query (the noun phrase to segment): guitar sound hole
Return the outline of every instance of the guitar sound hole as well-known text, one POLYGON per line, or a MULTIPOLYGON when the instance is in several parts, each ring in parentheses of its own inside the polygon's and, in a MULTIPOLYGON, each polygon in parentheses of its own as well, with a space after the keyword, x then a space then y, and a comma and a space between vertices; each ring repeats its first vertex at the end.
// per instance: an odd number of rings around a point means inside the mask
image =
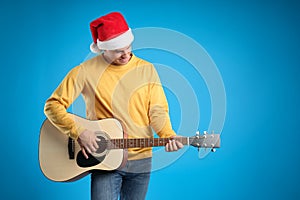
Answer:
POLYGON ((95 158, 99 160, 100 159, 102 161, 108 152, 108 145, 107 140, 108 142, 110 138, 109 137, 105 132, 101 131, 98 131, 94 133, 98 136, 97 137, 100 141, 97 142, 99 147, 96 152, 92 154, 95 158))
POLYGON ((83 156, 82 151, 79 152, 76 159, 78 166, 83 167, 91 167, 101 163, 105 158, 108 152, 107 147, 107 141, 109 140, 109 136, 104 132, 103 131, 99 131, 94 133, 96 134, 98 139, 100 139, 100 141, 98 141, 98 145, 99 147, 96 152, 88 155, 90 157, 87 159, 83 156))
POLYGON ((100 155, 102 155, 107 149, 107 141, 105 137, 101 136, 97 136, 98 139, 100 139, 100 141, 98 141, 98 145, 99 147, 95 153, 95 156, 100 155))

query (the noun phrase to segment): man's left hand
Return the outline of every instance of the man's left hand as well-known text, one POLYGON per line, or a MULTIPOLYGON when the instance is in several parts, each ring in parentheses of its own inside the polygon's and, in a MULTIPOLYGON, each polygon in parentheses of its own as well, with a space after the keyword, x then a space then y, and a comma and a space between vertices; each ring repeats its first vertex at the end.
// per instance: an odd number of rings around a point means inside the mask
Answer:
POLYGON ((172 137, 166 145, 165 148, 166 153, 167 152, 171 152, 176 151, 182 148, 183 148, 184 145, 180 142, 177 140, 175 139, 177 138, 181 138, 179 137, 173 137, 173 139, 172 137))

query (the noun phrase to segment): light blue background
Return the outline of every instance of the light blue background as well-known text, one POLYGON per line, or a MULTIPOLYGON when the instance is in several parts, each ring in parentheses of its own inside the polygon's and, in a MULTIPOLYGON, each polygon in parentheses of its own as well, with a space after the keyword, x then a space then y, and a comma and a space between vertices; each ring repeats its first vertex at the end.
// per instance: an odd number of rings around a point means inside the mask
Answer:
MULTIPOLYGON (((147 199, 300 199, 299 171, 300 167, 299 144, 299 102, 300 14, 300 3, 291 0, 273 1, 237 1, 231 0, 159 1, 81 0, 37 1, 3 0, 0 6, 1 16, 1 108, 2 112, 1 119, 1 199, 40 199, 44 200, 77 199, 89 199, 89 177, 73 183, 55 183, 48 180, 40 172, 38 160, 38 145, 39 129, 45 117, 43 113, 44 102, 69 70, 82 61, 89 52, 91 37, 89 30, 89 22, 103 14, 116 10, 123 12, 132 28, 149 27, 162 27, 172 29, 188 35, 204 47, 216 63, 224 81, 227 98, 227 114, 222 136, 222 148, 200 161, 197 157, 197 151, 191 148, 179 159, 169 167, 156 171, 152 175, 147 199)), ((167 92, 170 101, 171 117, 176 129, 180 120, 180 111, 176 110, 177 101, 171 92, 167 92)), ((199 126, 202 132, 209 120, 210 110, 204 108, 200 115, 203 119, 199 126)), ((165 55, 167 64, 172 66, 172 59, 165 55)), ((194 82, 192 87, 199 87, 194 82)))

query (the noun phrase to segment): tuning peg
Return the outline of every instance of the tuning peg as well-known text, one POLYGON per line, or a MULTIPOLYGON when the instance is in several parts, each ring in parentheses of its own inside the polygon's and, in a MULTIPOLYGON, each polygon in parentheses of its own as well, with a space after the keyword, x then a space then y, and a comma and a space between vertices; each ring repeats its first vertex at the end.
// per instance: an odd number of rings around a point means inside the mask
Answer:
MULTIPOLYGON (((216 149, 214 148, 214 144, 211 144, 211 152, 216 152, 216 149)), ((213 136, 213 135, 212 134, 212 136, 213 136)))
POLYGON ((196 138, 199 139, 200 137, 200 132, 198 131, 196 131, 196 138))
MULTIPOLYGON (((198 131, 196 131, 196 138, 199 139, 200 137, 200 132, 198 131)), ((196 143, 198 144, 196 144, 198 148, 197 148, 199 153, 200 149, 200 144, 196 143)))

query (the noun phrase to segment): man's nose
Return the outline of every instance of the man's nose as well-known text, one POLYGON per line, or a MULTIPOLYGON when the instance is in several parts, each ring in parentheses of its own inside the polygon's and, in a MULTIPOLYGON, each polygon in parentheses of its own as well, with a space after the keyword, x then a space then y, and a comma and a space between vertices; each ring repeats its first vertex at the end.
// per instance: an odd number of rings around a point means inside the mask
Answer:
POLYGON ((130 56, 130 51, 128 50, 122 52, 122 57, 125 57, 130 56))

